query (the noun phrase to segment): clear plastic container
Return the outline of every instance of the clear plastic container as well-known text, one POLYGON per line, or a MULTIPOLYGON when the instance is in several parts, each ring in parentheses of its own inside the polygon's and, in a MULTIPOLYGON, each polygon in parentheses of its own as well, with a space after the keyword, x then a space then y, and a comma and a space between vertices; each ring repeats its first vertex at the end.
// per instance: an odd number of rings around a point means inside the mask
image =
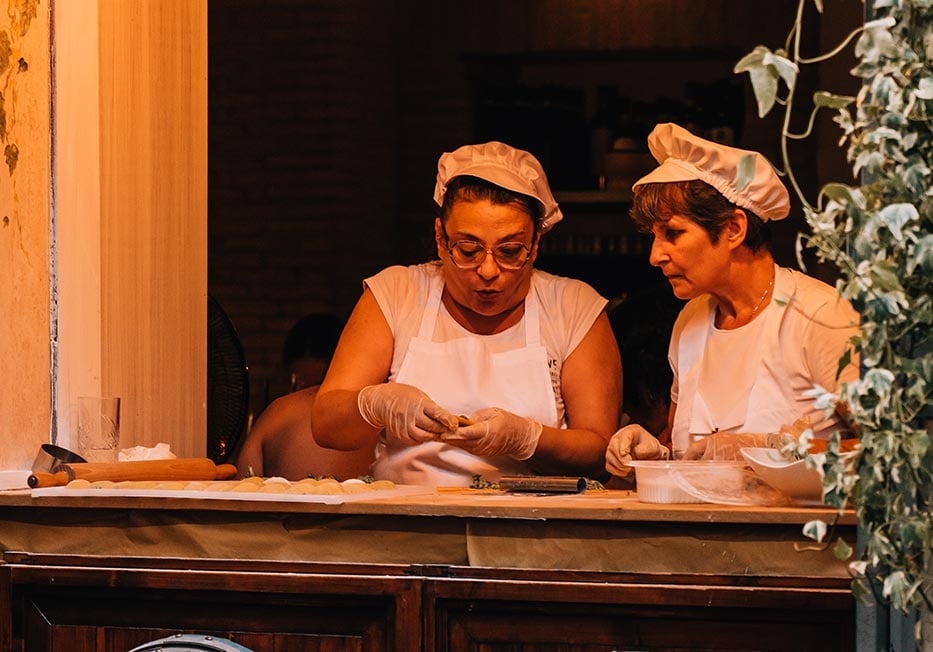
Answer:
POLYGON ((701 503, 705 501, 685 491, 671 472, 672 467, 683 464, 690 464, 690 462, 674 461, 654 461, 645 460, 632 462, 628 464, 636 469, 636 486, 638 497, 641 502, 670 504, 679 503, 701 503))
POLYGON ((740 505, 777 504, 787 500, 752 473, 745 461, 725 460, 695 460, 647 461, 629 462, 636 470, 636 487, 640 501, 648 503, 711 503, 740 505))

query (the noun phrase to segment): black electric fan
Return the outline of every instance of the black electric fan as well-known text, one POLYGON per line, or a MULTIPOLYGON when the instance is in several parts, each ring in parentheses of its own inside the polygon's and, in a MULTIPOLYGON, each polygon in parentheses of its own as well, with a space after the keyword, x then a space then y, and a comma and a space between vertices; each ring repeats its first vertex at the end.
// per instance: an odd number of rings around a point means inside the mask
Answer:
POLYGON ((249 402, 249 387, 248 370, 243 349, 234 325, 219 303, 208 295, 207 348, 207 456, 217 464, 225 462, 234 450, 245 429, 249 402))

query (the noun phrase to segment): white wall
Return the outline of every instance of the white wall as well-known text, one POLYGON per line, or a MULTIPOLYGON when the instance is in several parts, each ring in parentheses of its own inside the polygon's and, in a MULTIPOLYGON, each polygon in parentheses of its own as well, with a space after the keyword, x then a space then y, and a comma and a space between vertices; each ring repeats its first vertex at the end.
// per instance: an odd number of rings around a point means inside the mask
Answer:
POLYGON ((13 173, 0 165, 0 269, 4 270, 0 304, 0 469, 28 468, 40 444, 50 440, 71 447, 70 404, 80 394, 110 394, 124 397, 122 445, 169 443, 179 456, 204 455, 206 416, 206 239, 207 113, 206 0, 75 0, 56 4, 52 22, 48 3, 14 3, 37 13, 25 30, 24 14, 0 15, 0 30, 12 35, 13 65, 22 57, 29 68, 0 74, 9 134, 1 145, 17 143, 21 156, 13 173))

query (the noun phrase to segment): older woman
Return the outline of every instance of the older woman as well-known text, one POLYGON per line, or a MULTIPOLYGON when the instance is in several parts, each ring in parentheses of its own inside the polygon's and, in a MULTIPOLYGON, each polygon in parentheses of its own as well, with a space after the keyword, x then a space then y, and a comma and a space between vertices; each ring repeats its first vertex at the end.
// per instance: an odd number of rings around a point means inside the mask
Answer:
MULTIPOLYGON (((854 358, 839 374, 840 361, 857 329, 857 315, 832 287, 801 273, 776 265, 770 252, 768 222, 788 216, 789 194, 769 163, 762 155, 704 140, 674 124, 660 124, 649 135, 649 148, 660 166, 635 183, 632 216, 640 229, 653 234, 650 262, 662 270, 677 297, 689 300, 674 325, 668 356, 674 375, 668 424, 672 450, 687 457, 737 457, 739 446, 764 444, 766 435, 805 420, 820 438, 844 424, 839 414, 826 415, 809 392, 816 386, 834 390, 842 381, 858 377, 854 358)), ((664 458, 670 452, 640 426, 631 424, 614 435, 607 452, 607 470, 616 475, 629 474, 628 460, 664 458)))
POLYGON ((621 362, 605 310, 606 301, 586 284, 533 269, 540 239, 562 216, 539 163, 531 154, 498 142, 465 146, 440 157, 434 197, 440 211, 433 224, 439 260, 409 267, 393 266, 366 280, 362 295, 347 324, 312 411, 313 432, 322 445, 350 451, 368 445, 377 449, 372 475, 408 484, 466 486, 475 474, 494 482, 503 474, 603 474, 606 444, 618 425, 621 388, 621 362))

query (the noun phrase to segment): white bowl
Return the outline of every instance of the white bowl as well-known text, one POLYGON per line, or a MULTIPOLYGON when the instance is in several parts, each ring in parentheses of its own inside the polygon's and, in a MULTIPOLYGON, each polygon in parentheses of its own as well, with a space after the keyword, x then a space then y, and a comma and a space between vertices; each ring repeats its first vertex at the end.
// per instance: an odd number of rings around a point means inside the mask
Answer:
POLYGON ((757 448, 743 447, 740 452, 759 476, 770 485, 799 503, 822 504, 822 478, 819 469, 807 467, 805 460, 789 461, 777 450, 769 448, 757 448))

